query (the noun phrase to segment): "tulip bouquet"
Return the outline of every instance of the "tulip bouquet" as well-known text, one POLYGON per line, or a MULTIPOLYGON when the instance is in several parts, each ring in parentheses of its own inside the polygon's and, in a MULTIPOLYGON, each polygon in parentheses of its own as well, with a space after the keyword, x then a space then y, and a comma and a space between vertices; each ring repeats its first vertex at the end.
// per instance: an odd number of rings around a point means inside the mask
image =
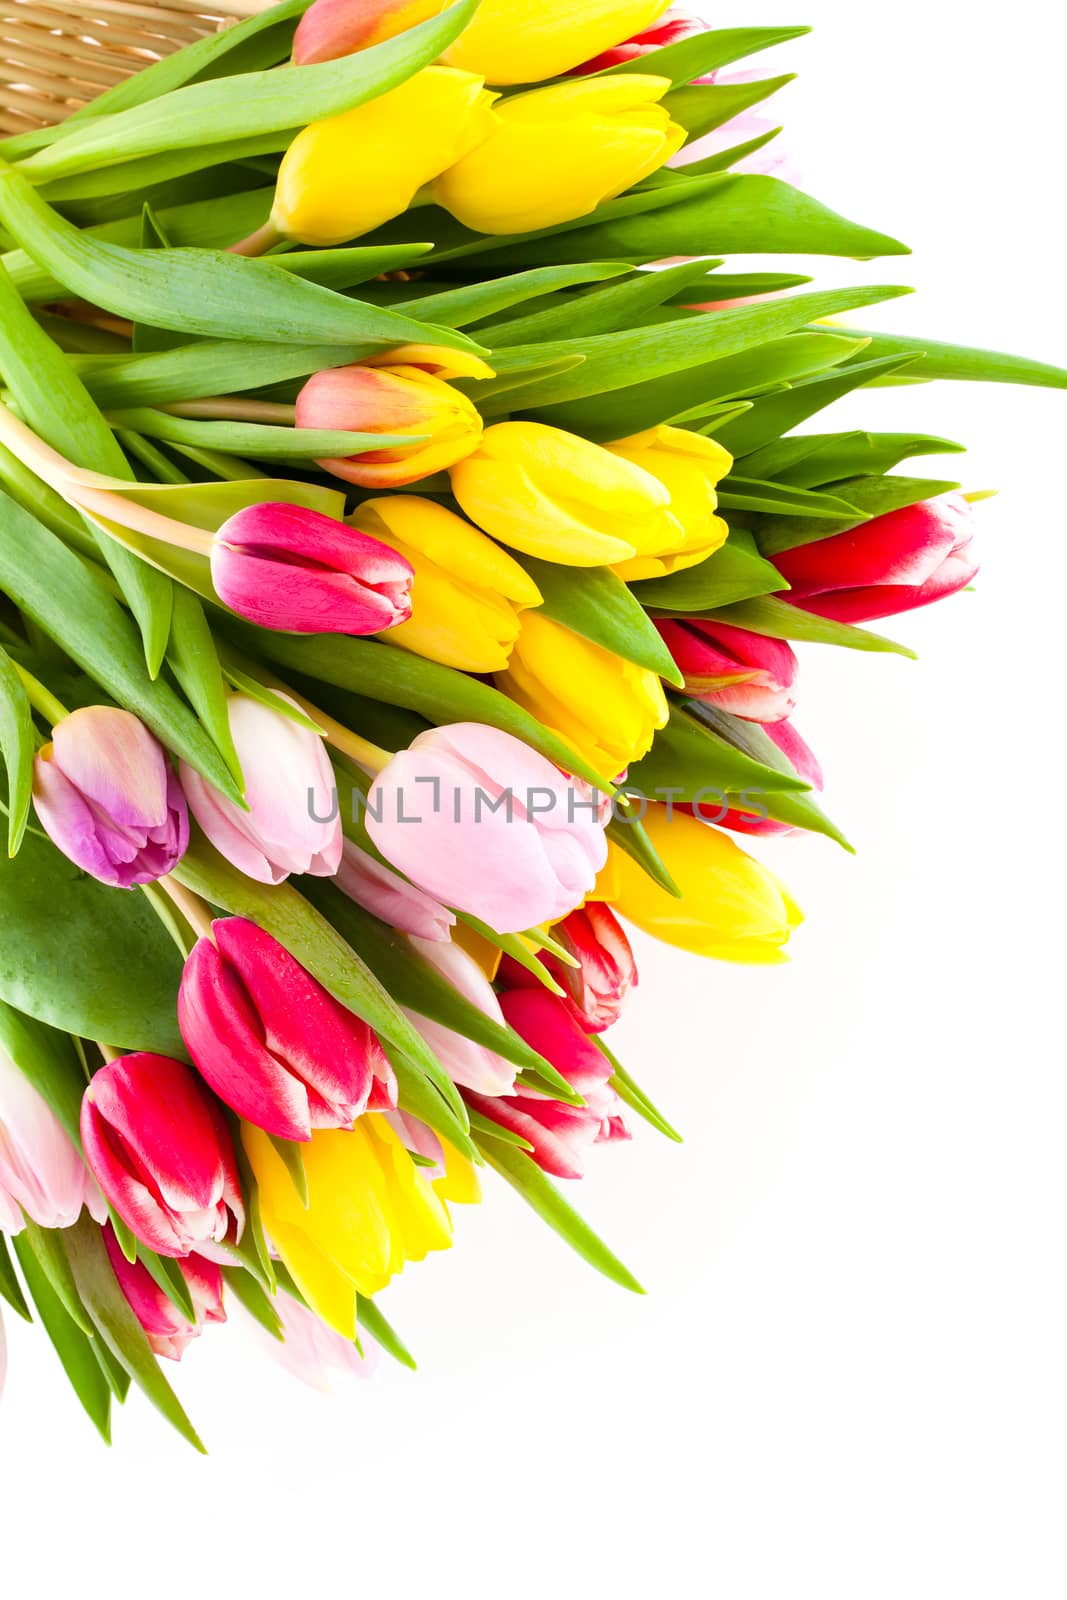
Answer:
POLYGON ((795 273, 730 269, 730 255, 896 256, 904 248, 773 177, 769 127, 750 112, 787 80, 725 69, 805 30, 707 27, 652 0, 287 0, 122 80, 58 126, 15 133, 0 145, 0 720, 7 835, 0 886, 0 1296, 43 1328, 89 1417, 108 1438, 111 1408, 136 1383, 190 1442, 200 1442, 158 1363, 230 1312, 250 1316, 287 1365, 316 1381, 327 1366, 362 1370, 376 1347, 411 1362, 377 1298, 404 1265, 451 1245, 456 1207, 479 1200, 482 1174, 500 1176, 597 1269, 631 1290, 638 1284, 563 1197, 599 1145, 628 1138, 638 1121, 678 1137, 606 1042, 637 977, 626 924, 687 950, 734 962, 779 962, 800 916, 787 890, 737 839, 804 829, 846 842, 819 802, 820 764, 794 727, 798 644, 901 652, 867 623, 956 594, 974 579, 973 502, 955 483, 897 472, 900 463, 960 448, 913 432, 813 431, 803 425, 851 391, 951 377, 1067 387, 1067 375, 1036 362, 834 322, 904 291, 894 287, 812 290, 795 273))

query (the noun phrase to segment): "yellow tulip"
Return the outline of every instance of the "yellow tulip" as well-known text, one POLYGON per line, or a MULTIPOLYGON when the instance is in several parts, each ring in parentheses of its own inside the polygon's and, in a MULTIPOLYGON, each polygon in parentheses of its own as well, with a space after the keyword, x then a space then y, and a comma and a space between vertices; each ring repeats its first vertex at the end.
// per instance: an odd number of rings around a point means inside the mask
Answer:
POLYGON ((653 803, 643 821, 654 847, 683 894, 679 900, 653 882, 639 865, 613 843, 593 897, 610 902, 621 915, 664 942, 701 955, 742 963, 773 964, 786 960, 784 949, 793 929, 802 921, 801 913, 778 878, 738 847, 725 833, 685 813, 653 803))
POLYGON ((578 79, 506 98, 486 113, 487 135, 431 183, 432 198, 468 228, 484 234, 513 234, 540 230, 585 216, 661 168, 686 140, 686 130, 673 122, 667 109, 657 103, 670 87, 669 79, 650 75, 624 74, 578 79))
POLYGON ((383 1116, 374 1114, 361 1117, 351 1131, 318 1129, 300 1149, 307 1180, 308 1202, 306 1209, 269 1136, 256 1127, 242 1124, 242 1140, 258 1184, 263 1223, 269 1238, 310 1307, 331 1327, 348 1339, 356 1336, 357 1297, 378 1293, 405 1264, 452 1245, 452 1226, 445 1199, 477 1199, 476 1180, 462 1170, 469 1164, 452 1150, 446 1175, 435 1184, 425 1178, 383 1116))
POLYGON ((483 74, 489 82, 502 85, 538 82, 564 73, 653 25, 668 8, 672 0, 483 0, 475 17, 443 57, 452 65, 483 74))
POLYGON ((681 537, 659 549, 643 547, 635 558, 615 565, 616 574, 626 582, 665 576, 700 563, 723 545, 728 535, 727 523, 716 514, 718 500, 715 487, 734 465, 731 455, 714 440, 684 429, 662 425, 605 446, 609 451, 654 475, 670 493, 670 508, 678 525, 681 537))
POLYGON ((607 778, 614 777, 649 751, 655 732, 667 723, 669 711, 661 682, 653 672, 625 660, 536 611, 526 612, 507 672, 497 675, 497 686, 565 740, 607 778))
POLYGON ((350 111, 309 125, 298 134, 281 161, 271 221, 280 234, 312 246, 336 246, 367 232, 405 211, 423 186, 462 156, 488 134, 491 100, 480 77, 443 67, 429 67, 389 92, 350 111))
POLYGON ((414 570, 412 619, 389 631, 389 642, 443 665, 478 674, 504 669, 520 630, 520 610, 541 604, 541 594, 532 580, 511 556, 466 521, 434 501, 411 495, 396 495, 364 501, 352 519, 357 526, 406 558, 414 570))
POLYGON ((649 473, 585 439, 544 424, 508 421, 486 428, 478 448, 450 470, 453 491, 463 510, 478 526, 505 545, 563 565, 583 567, 609 564, 629 559, 648 544, 678 537, 678 527, 670 511, 670 492, 649 473))

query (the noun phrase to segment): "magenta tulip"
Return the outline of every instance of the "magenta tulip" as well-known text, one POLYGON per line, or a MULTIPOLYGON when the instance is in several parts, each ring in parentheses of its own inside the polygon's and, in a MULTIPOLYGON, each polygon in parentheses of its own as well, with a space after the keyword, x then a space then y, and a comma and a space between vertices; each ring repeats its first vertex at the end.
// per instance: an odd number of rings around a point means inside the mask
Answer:
POLYGON ((95 1074, 85 1092, 81 1112, 81 1136, 86 1159, 109 1203, 138 1239, 160 1254, 177 1258, 239 1236, 245 1219, 232 1140, 220 1107, 190 1068, 168 1057, 137 1052, 110 1062, 95 1074))
POLYGON ((104 1230, 105 1244, 114 1272, 125 1297, 147 1336, 151 1348, 158 1355, 179 1362, 190 1341, 199 1337, 206 1323, 221 1323, 227 1320, 223 1305, 223 1281, 219 1266, 203 1257, 193 1254, 182 1259, 180 1269, 187 1285, 196 1315, 192 1323, 159 1287, 141 1261, 130 1263, 123 1254, 109 1223, 104 1230))
MULTIPOLYGON (((517 1068, 495 1052, 431 1019, 405 1008, 405 1014, 428 1044, 452 1081, 490 1096, 508 1094, 514 1087, 517 1068)), ((463 998, 492 1020, 503 1025, 504 1019, 496 993, 474 958, 457 944, 416 940, 411 943, 463 998)))
POLYGON ((39 752, 35 760, 33 794, 38 820, 55 845, 80 868, 107 885, 126 889, 155 880, 173 870, 188 845, 188 815, 182 790, 160 744, 135 715, 114 706, 93 706, 74 711, 55 726, 52 741, 39 752))
POLYGON ((236 613, 265 628, 300 633, 374 634, 410 619, 413 572, 409 563, 386 545, 322 513, 285 503, 264 503, 242 509, 226 521, 216 533, 211 556, 212 579, 220 599, 236 613))
MULTIPOLYGON (((565 993, 565 1002, 580 1027, 587 1033, 601 1033, 617 1021, 629 992, 638 984, 638 973, 629 940, 610 908, 604 902, 589 901, 553 927, 553 936, 579 964, 575 967, 543 952, 539 958, 565 993)), ((537 976, 506 955, 500 966, 499 978, 509 988, 544 988, 537 976)))
POLYGON ((247 1121, 276 1136, 306 1143, 314 1128, 350 1128, 363 1111, 395 1105, 395 1082, 379 1041, 368 1025, 334 999, 278 941, 251 921, 235 917, 214 921, 211 938, 200 938, 186 962, 178 997, 178 1016, 183 1038, 197 1069, 222 1100, 247 1121))
POLYGON ((657 622, 658 628, 684 678, 687 692, 743 719, 771 724, 789 717, 796 704, 795 685, 799 663, 788 643, 743 629, 697 617, 657 622))
POLYGON ((391 864, 438 901, 474 916, 501 933, 518 932, 566 914, 589 893, 606 858, 605 811, 587 785, 566 777, 543 757, 508 733, 478 723, 462 723, 428 730, 389 762, 373 785, 367 802, 366 825, 373 844, 391 864))
POLYGON ((82 1158, 46 1101, 5 1051, 0 1048, 0 1232, 12 1235, 22 1231, 27 1217, 46 1229, 62 1229, 74 1225, 86 1205, 97 1222, 108 1214, 102 1196, 82 1158))
POLYGON ((528 1091, 498 1099, 468 1094, 467 1098, 474 1109, 527 1140, 532 1147, 532 1157, 544 1171, 558 1178, 581 1178, 584 1174, 584 1158, 593 1144, 630 1138, 622 1113, 622 1104, 609 1082, 613 1072, 612 1064, 583 1030, 566 1004, 542 988, 508 991, 500 997, 505 1018, 528 1044, 552 1063, 586 1102, 580 1108, 528 1091))
POLYGON ((970 504, 961 494, 949 494, 877 517, 849 531, 777 554, 772 560, 791 587, 786 599, 802 609, 843 623, 860 624, 927 605, 958 592, 971 582, 979 570, 972 549, 974 521, 970 504))
POLYGON ((310 728, 242 693, 228 698, 230 728, 245 782, 246 810, 225 796, 187 763, 180 763, 181 782, 195 819, 219 852, 247 876, 261 883, 280 884, 291 873, 332 876, 340 864, 343 841, 334 774, 323 739, 310 728))
POLYGON ((400 931, 434 942, 447 941, 457 919, 451 911, 350 841, 345 839, 341 863, 335 881, 348 897, 380 919, 400 931))

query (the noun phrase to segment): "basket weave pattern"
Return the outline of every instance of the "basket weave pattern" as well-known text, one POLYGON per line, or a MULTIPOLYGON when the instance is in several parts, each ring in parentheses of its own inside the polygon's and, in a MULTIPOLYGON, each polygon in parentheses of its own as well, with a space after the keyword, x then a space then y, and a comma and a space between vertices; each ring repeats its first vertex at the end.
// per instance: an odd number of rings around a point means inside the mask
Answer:
POLYGON ((271 0, 221 0, 205 6, 205 0, 167 0, 160 4, 130 0, 0 0, 0 133, 13 134, 57 123, 110 87, 172 52, 241 18, 264 9, 271 0))

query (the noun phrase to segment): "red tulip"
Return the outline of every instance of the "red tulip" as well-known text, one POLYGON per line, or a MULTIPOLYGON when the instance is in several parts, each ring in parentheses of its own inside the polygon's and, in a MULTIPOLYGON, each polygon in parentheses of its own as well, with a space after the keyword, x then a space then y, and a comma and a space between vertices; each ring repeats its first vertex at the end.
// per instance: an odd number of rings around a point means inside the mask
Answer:
POLYGON ((586 1102, 579 1108, 526 1090, 520 1094, 495 1098, 467 1093, 470 1106, 499 1125, 525 1138, 532 1147, 532 1157, 545 1172, 562 1179, 583 1177, 585 1152, 594 1144, 631 1137, 621 1114, 621 1102, 609 1083, 613 1070, 610 1062, 577 1023, 568 1005, 542 988, 511 990, 501 995, 501 1006, 508 1023, 535 1049, 555 1066, 586 1102))
POLYGON ((196 1254, 183 1258, 180 1269, 188 1287, 196 1315, 192 1323, 160 1288, 142 1262, 130 1263, 122 1253, 109 1223, 104 1230, 105 1245, 119 1284, 156 1354, 174 1360, 180 1360, 189 1342, 200 1335, 206 1322, 222 1323, 227 1320, 223 1305, 223 1282, 220 1268, 214 1263, 196 1254))
POLYGON ((268 502, 246 507, 229 518, 216 533, 211 554, 211 577, 220 599, 234 612, 265 628, 301 633, 373 634, 410 619, 413 572, 409 563, 385 544, 319 512, 285 503, 268 502))
POLYGON ((970 503, 956 492, 880 516, 849 531, 777 554, 772 560, 791 587, 786 599, 804 610, 844 623, 860 624, 930 604, 964 589, 979 569, 972 552, 973 514, 970 503))
MULTIPOLYGON (((753 836, 770 836, 795 832, 790 825, 766 816, 731 808, 724 811, 710 800, 701 806, 686 805, 679 808, 714 825, 753 836)), ((765 732, 792 764, 798 775, 820 792, 823 788, 823 774, 818 758, 788 720, 766 725, 765 732)))
POLYGON ((706 31, 708 24, 699 18, 686 13, 672 12, 655 25, 646 29, 624 42, 573 69, 572 75, 596 73, 706 31))
POLYGON ((245 1218, 232 1140, 220 1107, 190 1068, 166 1056, 137 1052, 117 1059, 98 1070, 85 1091, 81 1111, 81 1136, 87 1163, 110 1204, 139 1240, 160 1254, 176 1257, 240 1235, 245 1218))
POLYGON ((395 1082, 379 1041, 368 1025, 334 999, 280 943, 252 922, 236 917, 214 921, 211 939, 201 938, 187 960, 179 991, 178 1014, 183 1039, 198 1070, 223 1101, 246 1120, 276 1136, 297 1141, 309 1141, 313 1128, 349 1128, 366 1109, 381 1110, 395 1105, 395 1082))
POLYGON ((743 719, 763 723, 772 723, 786 719, 796 707, 795 684, 799 663, 787 642, 699 617, 657 622, 658 628, 684 678, 687 692, 743 719))
MULTIPOLYGON (((576 968, 550 955, 542 954, 539 959, 567 993, 564 1002, 581 1028, 588 1033, 600 1033, 617 1021, 629 991, 638 984, 638 974, 631 946, 618 920, 605 902, 589 901, 552 927, 553 936, 580 963, 576 968)), ((511 989, 543 989, 538 977, 510 957, 504 957, 499 970, 499 978, 511 989)))

